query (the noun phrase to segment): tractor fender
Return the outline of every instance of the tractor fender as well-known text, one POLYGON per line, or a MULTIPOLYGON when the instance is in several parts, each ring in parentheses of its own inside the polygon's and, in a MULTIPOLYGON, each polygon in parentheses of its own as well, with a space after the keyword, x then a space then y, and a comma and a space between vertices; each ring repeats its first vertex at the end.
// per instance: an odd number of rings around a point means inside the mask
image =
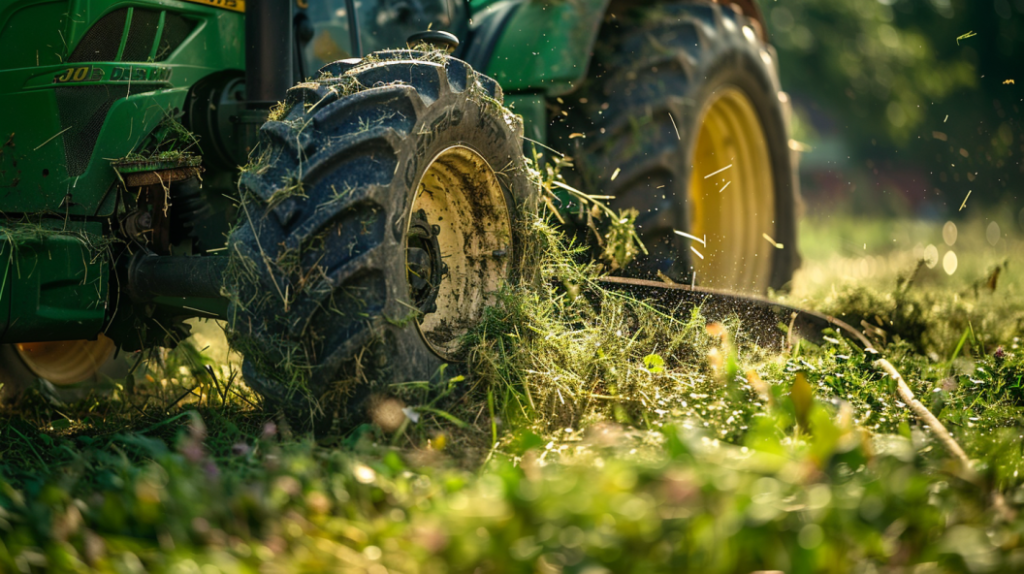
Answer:
MULTIPOLYGON (((626 10, 639 4, 657 4, 652 0, 500 0, 496 1, 480 0, 473 3, 474 13, 472 20, 469 45, 463 56, 470 65, 497 80, 506 92, 542 92, 551 98, 573 92, 586 77, 592 51, 606 11, 626 10)), ((713 0, 721 4, 729 6, 751 18, 762 41, 766 40, 763 14, 754 0, 713 0)))
POLYGON ((472 45, 467 53, 469 63, 498 81, 505 92, 540 91, 552 97, 572 92, 585 78, 594 44, 607 7, 612 0, 503 0, 488 5, 473 16, 472 45))

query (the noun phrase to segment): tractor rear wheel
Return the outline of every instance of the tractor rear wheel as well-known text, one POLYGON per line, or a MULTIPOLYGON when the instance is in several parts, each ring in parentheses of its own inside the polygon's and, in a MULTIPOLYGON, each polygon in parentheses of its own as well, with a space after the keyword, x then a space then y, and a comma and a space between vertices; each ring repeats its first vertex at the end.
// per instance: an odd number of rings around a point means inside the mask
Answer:
POLYGON ((228 274, 230 340, 244 355, 243 373, 251 387, 305 428, 319 430, 335 419, 343 425, 363 419, 366 400, 394 382, 433 380, 442 364, 464 359, 460 338, 477 322, 503 281, 516 279, 523 253, 516 211, 532 201, 536 187, 528 178, 521 149, 521 122, 501 106, 502 92, 494 81, 473 71, 467 64, 436 52, 401 51, 375 53, 361 62, 341 61, 324 67, 316 80, 290 89, 282 113, 262 126, 258 160, 242 175, 239 223, 229 237, 230 264, 228 274))
POLYGON ((62 403, 70 403, 86 398, 90 392, 94 391, 104 375, 120 375, 119 362, 112 360, 116 349, 115 342, 100 334, 96 340, 51 341, 45 342, 9 344, 0 345, 0 402, 12 402, 30 388, 36 388, 50 399, 62 403))
POLYGON ((585 84, 556 108, 563 119, 553 129, 556 140, 576 158, 575 183, 591 193, 615 196, 611 207, 638 209, 637 229, 650 253, 626 269, 625 273, 655 279, 661 274, 677 281, 748 292, 761 292, 787 284, 800 261, 795 245, 797 192, 785 119, 786 95, 780 91, 773 50, 759 39, 755 23, 730 8, 697 0, 634 8, 610 17, 603 26, 585 84), (586 138, 570 138, 573 133, 584 133, 586 138), (676 234, 679 230, 697 239, 676 234))

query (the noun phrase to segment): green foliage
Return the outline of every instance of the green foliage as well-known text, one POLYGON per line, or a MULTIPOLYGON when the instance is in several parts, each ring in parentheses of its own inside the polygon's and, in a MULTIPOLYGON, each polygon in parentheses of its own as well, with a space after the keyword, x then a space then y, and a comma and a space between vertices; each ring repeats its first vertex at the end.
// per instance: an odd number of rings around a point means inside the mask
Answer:
POLYGON ((925 119, 928 105, 949 96, 958 89, 975 87, 977 82, 974 66, 963 59, 944 59, 933 45, 934 41, 910 19, 898 18, 897 11, 904 2, 869 2, 858 0, 786 0, 765 4, 765 11, 771 27, 773 43, 779 48, 782 60, 790 65, 782 66, 783 84, 789 89, 798 89, 806 96, 823 99, 833 106, 847 109, 837 112, 862 118, 869 125, 852 128, 886 134, 896 144, 906 144, 925 119))
POLYGON ((804 156, 803 192, 808 199, 842 203, 866 213, 954 213, 970 190, 974 193, 968 206, 1014 201, 1018 194, 1021 113, 1019 63, 1024 44, 1024 4, 1007 0, 980 2, 968 0, 836 0, 761 0, 771 40, 777 49, 782 86, 791 95, 795 110, 792 137, 812 147, 804 156))
POLYGON ((4 512, 0 564, 12 570, 26 564, 52 571, 141 569, 157 572, 200 566, 226 572, 273 568, 291 571, 372 571, 381 566, 401 572, 529 572, 549 568, 627 572, 729 572, 777 569, 790 572, 847 571, 855 565, 897 565, 898 571, 1007 571, 1020 567, 1015 548, 1019 521, 999 522, 971 478, 950 474, 920 435, 879 437, 870 443, 862 433, 835 421, 827 407, 818 403, 810 414, 812 433, 795 439, 778 430, 786 415, 761 417, 742 446, 718 441, 682 426, 669 425, 658 431, 626 431, 616 426, 520 457, 497 456, 477 474, 446 465, 411 466, 406 455, 375 444, 372 432, 354 438, 348 445, 285 439, 272 425, 232 429, 212 413, 188 412, 173 422, 176 438, 168 442, 140 434, 41 440, 35 429, 8 425, 5 438, 16 445, 32 440, 41 459, 61 463, 62 471, 3 488, 0 499, 4 512))

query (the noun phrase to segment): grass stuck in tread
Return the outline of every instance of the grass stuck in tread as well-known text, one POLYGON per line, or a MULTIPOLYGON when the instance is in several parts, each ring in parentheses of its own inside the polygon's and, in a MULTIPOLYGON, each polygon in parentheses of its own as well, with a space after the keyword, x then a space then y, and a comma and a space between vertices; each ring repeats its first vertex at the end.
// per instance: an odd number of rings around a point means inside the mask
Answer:
POLYGON ((1018 340, 1024 301, 1019 295, 1020 237, 986 233, 992 222, 982 216, 962 222, 952 247, 943 238, 940 223, 874 226, 855 221, 813 222, 804 229, 806 263, 786 299, 860 324, 921 400, 963 446, 972 464, 964 468, 912 415, 875 359, 837 337, 820 347, 800 341, 781 353, 758 347, 739 319, 708 327, 698 311, 672 315, 639 301, 602 291, 593 283, 600 270, 584 263, 543 220, 535 221, 537 279, 504 291, 468 339, 473 348, 468 378, 446 376, 441 389, 413 381, 395 385, 378 421, 345 435, 314 439, 294 433, 241 384, 232 359, 211 359, 206 341, 158 355, 102 400, 55 408, 38 395, 0 422, 0 571, 139 570, 441 572, 720 572, 781 571, 1001 572, 1021 569, 1024 492, 1020 476, 1024 363, 1018 340), (940 260, 949 251, 959 254, 959 266, 949 275, 940 260), (934 266, 916 264, 929 245, 940 255, 934 266))

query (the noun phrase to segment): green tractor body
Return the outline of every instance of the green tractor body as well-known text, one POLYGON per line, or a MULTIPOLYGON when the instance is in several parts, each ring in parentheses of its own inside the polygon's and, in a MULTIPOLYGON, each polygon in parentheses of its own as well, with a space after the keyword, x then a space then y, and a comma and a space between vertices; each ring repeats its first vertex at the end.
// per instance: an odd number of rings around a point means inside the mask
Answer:
POLYGON ((239 13, 194 3, 90 1, 24 2, 7 2, 0 14, 0 40, 5 50, 0 62, 0 104, 6 111, 0 124, 5 142, 0 155, 0 209, 4 214, 0 306, 0 342, 14 342, 93 338, 105 328, 116 307, 110 288, 112 260, 107 255, 117 211, 119 175, 111 165, 113 159, 129 157, 152 134, 167 116, 183 109, 191 87, 206 76, 244 68, 242 17, 239 13))

